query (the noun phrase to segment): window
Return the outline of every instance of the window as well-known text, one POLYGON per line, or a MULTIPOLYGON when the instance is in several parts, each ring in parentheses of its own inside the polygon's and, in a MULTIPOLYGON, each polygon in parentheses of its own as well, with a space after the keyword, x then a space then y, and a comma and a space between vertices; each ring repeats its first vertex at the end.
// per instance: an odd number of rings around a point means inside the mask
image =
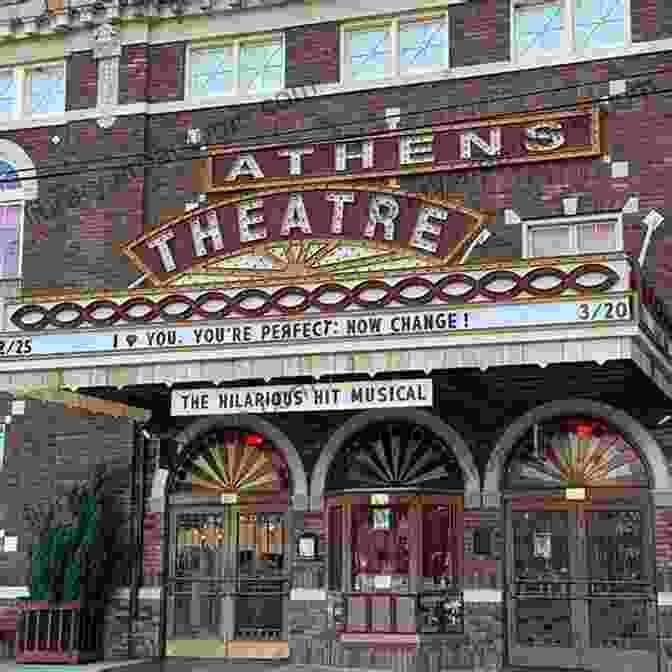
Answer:
POLYGON ((17 277, 20 272, 20 238, 23 210, 23 191, 14 165, 6 161, 0 160, 0 278, 17 277))
POLYGON ((395 18, 377 22, 346 26, 343 31, 343 76, 346 81, 368 81, 433 70, 447 68, 449 63, 448 36, 448 23, 446 14, 424 17, 395 18))
POLYGON ((558 220, 547 220, 543 222, 535 223, 525 222, 523 233, 523 254, 524 258, 535 257, 552 257, 566 255, 589 254, 598 254, 610 252, 621 251, 623 247, 622 236, 622 223, 620 217, 603 218, 585 217, 577 217, 558 220))
POLYGON ((625 6, 630 0, 513 0, 512 41, 515 58, 521 60, 535 60, 575 52, 586 52, 596 49, 625 47, 629 42, 629 6, 625 6))
POLYGON ((241 96, 273 92, 284 88, 284 46, 281 38, 270 38, 253 40, 236 40, 230 43, 190 49, 189 80, 189 95, 193 98, 200 98, 231 95, 241 96))
POLYGON ((15 119, 27 117, 61 114, 65 112, 65 67, 63 63, 53 63, 27 66, 18 66, 14 68, 0 70, 0 118, 9 119, 15 119))

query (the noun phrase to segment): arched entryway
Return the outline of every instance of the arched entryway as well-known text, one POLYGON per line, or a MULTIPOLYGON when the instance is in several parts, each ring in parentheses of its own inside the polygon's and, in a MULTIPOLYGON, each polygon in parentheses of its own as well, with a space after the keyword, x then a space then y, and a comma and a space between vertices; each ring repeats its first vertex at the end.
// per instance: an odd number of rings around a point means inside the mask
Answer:
POLYGON ((335 629, 342 642, 388 642, 392 646, 415 645, 418 633, 439 634, 460 633, 463 627, 462 577, 463 519, 465 484, 478 488, 478 477, 467 446, 457 433, 438 418, 426 412, 369 412, 356 417, 339 431, 339 446, 330 443, 325 450, 333 450, 322 473, 315 469, 323 487, 328 539, 327 578, 335 629))
POLYGON ((605 413, 609 408, 587 402, 574 404, 574 413, 566 405, 540 407, 516 424, 516 430, 501 473, 506 538, 505 599, 507 614, 507 653, 510 665, 532 669, 634 670, 650 672, 658 671, 655 570, 651 492, 654 472, 632 434, 646 437, 646 430, 620 412, 605 413))
POLYGON ((199 432, 191 432, 167 484, 169 547, 165 585, 166 613, 165 633, 166 655, 192 657, 288 657, 287 601, 289 597, 290 555, 289 513, 294 480, 286 455, 269 436, 273 431, 263 432, 256 428, 214 422, 199 426, 199 432))

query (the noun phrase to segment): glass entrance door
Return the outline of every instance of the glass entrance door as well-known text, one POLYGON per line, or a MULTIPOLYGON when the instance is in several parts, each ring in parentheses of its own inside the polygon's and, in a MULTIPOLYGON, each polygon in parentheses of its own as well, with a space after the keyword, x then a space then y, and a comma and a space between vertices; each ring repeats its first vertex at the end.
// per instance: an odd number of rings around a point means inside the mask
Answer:
POLYGON ((285 514, 247 510, 236 505, 210 506, 175 507, 172 518, 172 553, 169 578, 166 585, 168 602, 166 655, 204 657, 224 657, 232 655, 237 642, 248 642, 237 647, 255 657, 253 641, 285 641, 284 605, 289 589, 287 571, 287 536, 285 514))
POLYGON ((599 670, 636 669, 640 672, 654 672, 657 668, 655 601, 656 597, 652 561, 648 554, 650 526, 646 524, 648 504, 640 497, 570 502, 550 498, 519 497, 509 502, 507 528, 507 595, 509 656, 511 664, 535 668, 547 666, 599 670))

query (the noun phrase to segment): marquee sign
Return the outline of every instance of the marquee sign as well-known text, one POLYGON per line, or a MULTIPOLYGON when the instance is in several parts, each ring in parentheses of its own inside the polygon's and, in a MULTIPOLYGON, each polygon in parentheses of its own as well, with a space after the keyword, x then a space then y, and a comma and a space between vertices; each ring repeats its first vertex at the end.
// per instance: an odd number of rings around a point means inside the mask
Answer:
POLYGON ((360 187, 348 187, 340 190, 321 186, 310 186, 303 189, 294 188, 258 193, 251 197, 238 197, 186 214, 125 245, 124 251, 137 266, 157 284, 166 284, 175 275, 190 269, 194 270, 213 260, 239 254, 241 250, 268 241, 301 241, 325 239, 335 241, 364 241, 373 245, 411 249, 418 255, 449 264, 483 222, 483 214, 445 201, 417 194, 360 187))
POLYGON ((191 390, 173 390, 171 396, 171 416, 187 416, 250 413, 266 413, 346 410, 352 409, 432 406, 433 400, 431 378, 410 380, 376 381, 306 384, 233 388, 210 388, 191 390))
POLYGON ((272 184, 294 185, 327 178, 331 181, 387 177, 409 174, 466 170, 485 166, 518 164, 555 159, 596 156, 600 153, 599 110, 591 107, 579 107, 573 110, 554 113, 513 115, 501 115, 485 120, 443 125, 428 128, 375 133, 368 136, 348 138, 337 142, 320 142, 303 144, 258 146, 244 149, 227 147, 215 149, 212 153, 211 177, 213 190, 220 191, 247 189, 263 183, 265 188, 272 184))
POLYGON ((395 337, 417 338, 422 335, 447 336, 487 329, 515 329, 527 327, 593 323, 616 323, 631 320, 630 298, 605 298, 601 299, 543 302, 476 305, 451 309, 444 307, 408 312, 394 311, 354 315, 342 314, 310 319, 268 319, 202 322, 187 326, 135 329, 103 330, 81 330, 77 332, 53 332, 29 335, 25 331, 10 338, 0 338, 0 358, 32 359, 39 356, 50 355, 105 353, 125 351, 155 351, 216 348, 225 345, 244 348, 253 345, 285 345, 351 339, 358 344, 368 339, 395 337))

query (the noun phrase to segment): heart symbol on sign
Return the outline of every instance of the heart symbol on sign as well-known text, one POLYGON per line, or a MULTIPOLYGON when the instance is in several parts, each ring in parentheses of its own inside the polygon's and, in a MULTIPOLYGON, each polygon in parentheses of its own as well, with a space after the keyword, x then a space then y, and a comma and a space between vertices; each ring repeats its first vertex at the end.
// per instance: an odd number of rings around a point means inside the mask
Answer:
POLYGON ((126 337, 126 341, 131 348, 136 342, 138 338, 136 335, 131 334, 126 337))

